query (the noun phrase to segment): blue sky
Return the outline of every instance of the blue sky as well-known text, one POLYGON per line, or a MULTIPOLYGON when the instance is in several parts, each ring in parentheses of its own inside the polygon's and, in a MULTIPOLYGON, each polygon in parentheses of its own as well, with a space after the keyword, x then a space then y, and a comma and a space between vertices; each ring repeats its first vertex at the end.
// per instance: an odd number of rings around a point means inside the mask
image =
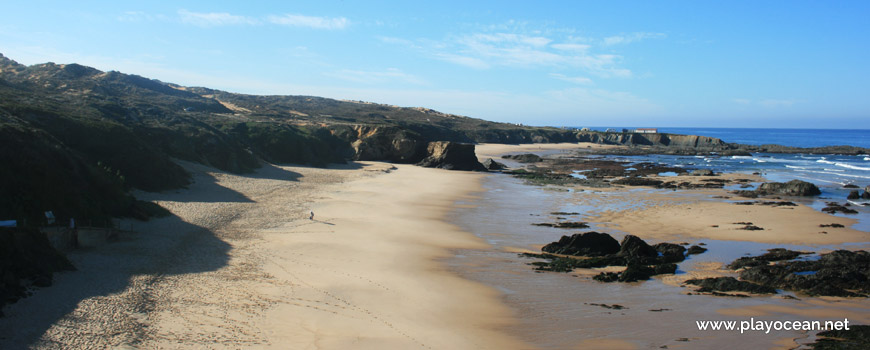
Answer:
POLYGON ((95 2, 19 1, 4 4, 0 17, 0 53, 23 63, 79 63, 105 70, 115 70, 188 86, 202 86, 249 94, 311 95, 410 106, 420 106, 478 118, 535 125, 844 128, 870 129, 870 1, 541 1, 393 1, 241 2, 203 1, 95 2))

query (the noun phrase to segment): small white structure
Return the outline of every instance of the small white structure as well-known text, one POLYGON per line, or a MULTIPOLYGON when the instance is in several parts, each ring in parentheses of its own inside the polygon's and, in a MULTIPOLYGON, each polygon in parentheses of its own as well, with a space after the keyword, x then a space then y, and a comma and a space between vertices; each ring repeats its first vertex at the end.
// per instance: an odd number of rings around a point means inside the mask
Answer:
POLYGON ((658 133, 658 132, 657 128, 639 128, 635 130, 635 133, 658 133))
POLYGON ((590 131, 590 129, 586 127, 585 127, 580 130, 584 132, 590 131))

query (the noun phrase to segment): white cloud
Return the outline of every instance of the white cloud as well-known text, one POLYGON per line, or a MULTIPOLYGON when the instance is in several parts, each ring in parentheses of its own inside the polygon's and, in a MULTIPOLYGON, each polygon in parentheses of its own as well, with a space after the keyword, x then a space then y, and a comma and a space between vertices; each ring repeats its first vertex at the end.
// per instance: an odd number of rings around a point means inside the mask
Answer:
POLYGON ((273 15, 267 17, 269 22, 275 24, 287 26, 304 27, 315 29, 325 29, 332 30, 345 28, 350 24, 348 19, 344 17, 336 17, 332 18, 300 15, 296 14, 284 14, 286 15, 277 16, 273 15))
POLYGON ((218 13, 214 12, 206 13, 193 12, 183 9, 178 11, 182 23, 190 24, 202 27, 208 27, 232 25, 250 25, 259 24, 259 20, 244 16, 234 15, 227 13, 218 13))
POLYGON ((590 78, 581 76, 570 77, 563 74, 555 73, 551 73, 550 76, 556 79, 582 85, 593 85, 594 83, 590 78))
MULTIPOLYGON (((579 38, 568 35, 546 35, 549 31, 502 32, 487 32, 469 33, 452 37, 442 41, 423 39, 411 40, 393 37, 377 37, 383 43, 398 45, 411 49, 431 58, 475 69, 488 69, 501 66, 534 69, 558 67, 562 71, 573 69, 602 78, 630 78, 634 76, 631 70, 621 65, 623 56, 611 54, 595 54, 593 45, 578 42, 579 38)), ((587 84, 592 82, 581 79, 574 82, 587 84)), ((654 36, 649 33, 638 36, 654 36)))
POLYGON ((661 39, 667 36, 663 33, 636 32, 630 34, 607 37, 602 40, 603 45, 608 46, 623 44, 628 44, 634 42, 641 41, 647 39, 661 39))
POLYGON ((558 50, 569 51, 584 51, 588 50, 591 46, 590 45, 582 44, 567 43, 564 43, 560 44, 555 44, 551 45, 551 47, 558 50))
POLYGON ((328 76, 344 80, 353 82, 371 84, 380 84, 394 82, 402 82, 417 85, 424 85, 428 83, 425 80, 413 75, 405 73, 398 69, 394 68, 390 68, 384 71, 369 71, 349 70, 345 69, 329 73, 324 74, 328 76))
POLYGON ((446 53, 435 53, 434 57, 441 60, 471 68, 480 69, 485 69, 490 68, 490 64, 480 59, 472 57, 454 54, 446 53))

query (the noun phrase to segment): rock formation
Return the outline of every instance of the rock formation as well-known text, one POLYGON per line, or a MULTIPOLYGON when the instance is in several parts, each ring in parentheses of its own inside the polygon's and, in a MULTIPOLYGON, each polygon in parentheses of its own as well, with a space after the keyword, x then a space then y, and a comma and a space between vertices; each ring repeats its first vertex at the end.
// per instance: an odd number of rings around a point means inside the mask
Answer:
POLYGON ((446 141, 429 142, 426 152, 427 156, 416 165, 427 167, 441 168, 451 170, 486 171, 486 168, 478 161, 474 152, 475 146, 472 144, 465 144, 446 141))

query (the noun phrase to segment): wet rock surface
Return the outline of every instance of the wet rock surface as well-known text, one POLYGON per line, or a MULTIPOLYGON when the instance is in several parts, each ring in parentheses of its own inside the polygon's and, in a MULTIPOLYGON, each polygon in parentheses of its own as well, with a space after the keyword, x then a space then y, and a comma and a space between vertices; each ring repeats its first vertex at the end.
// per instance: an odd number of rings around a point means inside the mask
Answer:
POLYGON ((826 202, 826 207, 821 209, 821 211, 832 214, 838 213, 849 214, 856 214, 859 212, 846 206, 850 205, 848 203, 843 205, 835 202, 826 202))
POLYGON ((571 256, 560 256, 552 254, 542 254, 524 253, 519 255, 526 257, 540 258, 548 261, 530 263, 539 271, 569 272, 576 268, 593 268, 611 266, 627 266, 623 272, 603 272, 593 277, 594 280, 605 282, 633 282, 646 280, 655 275, 664 274, 672 274, 676 272, 678 262, 685 260, 687 249, 681 245, 670 243, 660 243, 651 246, 637 236, 629 235, 625 236, 621 243, 617 243, 610 235, 593 231, 571 236, 563 236, 560 241, 548 244, 542 250, 549 253, 564 254, 571 256))
POLYGON ((813 254, 809 252, 794 251, 782 248, 775 248, 773 249, 769 249, 767 253, 759 256, 747 257, 741 257, 726 266, 730 269, 735 270, 748 267, 766 265, 775 261, 791 260, 803 255, 813 254))
POLYGON ((531 225, 538 226, 551 227, 555 228, 574 229, 587 228, 589 227, 588 223, 584 222, 557 222, 555 223, 534 223, 531 225))
POLYGON ((870 292, 870 255, 865 251, 854 252, 845 250, 838 250, 829 253, 820 255, 818 260, 802 260, 782 262, 770 265, 760 265, 749 267, 739 273, 741 279, 776 288, 802 292, 812 296, 866 297, 870 292))
POLYGON ((695 291, 698 292, 703 293, 722 292, 746 292, 756 294, 775 294, 777 289, 749 282, 737 280, 733 277, 714 277, 716 278, 692 279, 688 280, 684 283, 698 286, 701 287, 695 291))
POLYGON ((802 255, 813 254, 809 252, 794 251, 781 248, 775 248, 762 255, 751 257, 742 257, 729 264, 727 268, 738 271, 740 280, 731 277, 709 278, 701 280, 690 280, 685 283, 701 286, 700 292, 718 292, 741 291, 753 293, 774 293, 779 289, 803 293, 813 296, 866 297, 870 294, 870 256, 866 251, 855 251, 839 250, 819 255, 817 259, 794 260, 802 255))
POLYGON ((870 326, 866 325, 850 325, 848 330, 831 330, 820 332, 815 336, 820 338, 810 345, 812 349, 819 350, 859 350, 870 349, 870 326))

